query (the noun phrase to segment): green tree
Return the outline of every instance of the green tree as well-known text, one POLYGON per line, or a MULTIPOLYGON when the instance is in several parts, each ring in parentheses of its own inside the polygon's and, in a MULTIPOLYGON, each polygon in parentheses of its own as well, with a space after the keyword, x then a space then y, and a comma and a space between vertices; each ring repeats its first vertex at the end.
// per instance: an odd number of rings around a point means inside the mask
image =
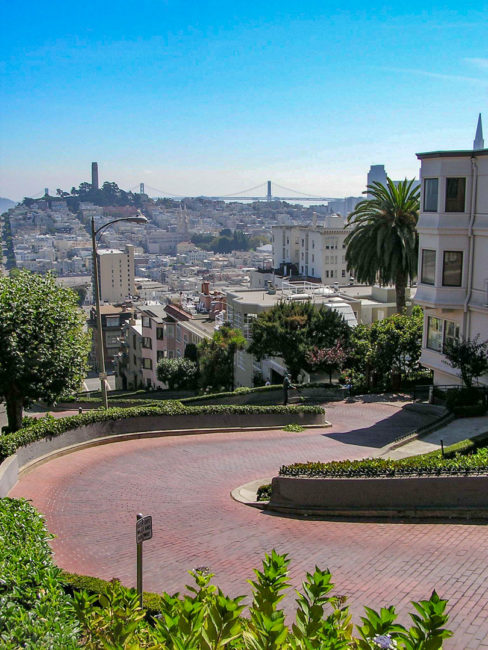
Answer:
POLYGON ((319 348, 328 348, 333 346, 339 341, 348 341, 350 329, 341 314, 324 306, 318 307, 309 301, 304 302, 280 302, 271 309, 259 315, 252 323, 252 343, 247 350, 259 360, 267 356, 281 356, 295 382, 301 369, 308 367, 307 354, 315 345, 319 348))
POLYGON ((383 284, 394 284, 396 292, 396 306, 398 314, 403 311, 406 303, 405 294, 407 283, 415 278, 417 269, 418 249, 418 235, 416 229, 419 210, 419 189, 413 186, 414 180, 402 180, 396 187, 389 177, 385 186, 377 182, 369 185, 367 191, 372 198, 361 201, 348 218, 347 225, 351 225, 352 229, 345 240, 347 246, 346 257, 348 268, 355 276, 358 281, 373 284, 376 280, 383 284))
POLYGON ((51 404, 61 396, 79 388, 86 374, 88 352, 90 347, 90 337, 85 331, 85 319, 83 313, 78 307, 78 295, 70 289, 58 286, 52 274, 40 275, 20 270, 12 276, 0 277, 0 399, 6 402, 9 430, 14 431, 20 428, 22 422, 23 408, 36 400, 41 399, 51 404))
POLYGON ((159 361, 157 368, 157 376, 160 381, 167 383, 170 389, 189 389, 195 387, 198 375, 198 367, 197 363, 185 357, 179 358, 164 358, 159 361))
POLYGON ((488 341, 483 342, 479 342, 479 336, 472 340, 468 339, 460 340, 448 343, 444 351, 448 364, 452 367, 459 370, 464 384, 468 388, 472 388, 474 380, 488 373, 488 341))
POLYGON ((203 388, 233 390, 234 386, 234 356, 237 351, 245 348, 246 340, 240 330, 232 327, 228 324, 225 324, 214 332, 212 339, 202 341, 199 346, 199 358, 201 377, 201 384, 203 388))

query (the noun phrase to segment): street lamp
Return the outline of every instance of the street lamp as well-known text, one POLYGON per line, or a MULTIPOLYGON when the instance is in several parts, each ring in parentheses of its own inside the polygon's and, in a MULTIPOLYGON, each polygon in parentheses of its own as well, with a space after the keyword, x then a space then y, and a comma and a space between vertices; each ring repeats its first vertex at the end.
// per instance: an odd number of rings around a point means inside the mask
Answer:
POLYGON ((137 216, 120 218, 111 221, 107 223, 95 230, 95 224, 93 215, 91 221, 92 255, 93 259, 94 279, 94 286, 97 322, 98 354, 99 374, 102 397, 104 408, 108 409, 108 399, 106 383, 107 377, 105 369, 105 364, 103 344, 102 324, 100 306, 99 268, 98 267, 96 241, 96 237, 102 230, 111 225, 118 222, 124 221, 143 224, 149 221, 139 210, 137 216))

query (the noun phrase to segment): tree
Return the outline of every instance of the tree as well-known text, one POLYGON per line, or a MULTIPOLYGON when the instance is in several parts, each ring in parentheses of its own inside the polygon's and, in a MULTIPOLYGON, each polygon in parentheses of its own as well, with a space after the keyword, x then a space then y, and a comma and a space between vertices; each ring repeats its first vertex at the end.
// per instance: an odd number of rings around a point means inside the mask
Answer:
POLYGON ((472 340, 468 339, 458 340, 447 343, 444 352, 448 364, 452 367, 459 370, 464 384, 468 388, 472 388, 474 380, 488 373, 488 341, 482 342, 478 342, 479 336, 472 340))
POLYGON ((418 247, 418 235, 416 229, 419 210, 419 188, 413 186, 414 180, 403 180, 396 186, 389 177, 385 186, 377 182, 368 186, 367 193, 371 194, 372 198, 361 201, 349 216, 346 224, 354 227, 344 240, 347 246, 346 257, 348 268, 359 282, 388 284, 394 283, 396 292, 396 310, 401 314, 405 307, 405 291, 408 281, 415 279, 417 269, 418 247))
POLYGON ((220 390, 221 388, 229 390, 233 390, 234 386, 234 356, 237 351, 245 348, 246 340, 240 330, 232 327, 228 324, 225 324, 215 331, 211 340, 204 340, 199 346, 199 354, 201 378, 201 385, 205 388, 220 390))
POLYGON ((339 341, 334 346, 327 348, 319 348, 315 346, 309 351, 307 352, 306 359, 309 366, 312 370, 325 370, 329 375, 329 382, 332 383, 332 372, 342 370, 347 358, 347 355, 339 341))
POLYGON ((247 350, 259 360, 267 356, 277 356, 282 357, 294 381, 296 381, 300 370, 307 366, 307 354, 314 345, 320 348, 332 347, 338 341, 348 341, 350 329, 341 314, 336 311, 323 306, 318 307, 310 301, 302 302, 279 302, 270 310, 260 314, 252 323, 252 343, 247 350))
POLYGON ((198 375, 198 366, 196 362, 184 357, 178 358, 164 358, 159 361, 157 368, 157 376, 159 380, 167 384, 171 390, 176 389, 195 388, 198 375))
POLYGON ((85 322, 84 314, 78 307, 78 295, 70 289, 58 286, 52 274, 38 275, 20 269, 15 275, 0 277, 0 399, 6 401, 9 431, 15 431, 21 427, 23 408, 36 400, 41 399, 51 404, 61 396, 78 389, 86 374, 90 337, 84 330, 85 322))

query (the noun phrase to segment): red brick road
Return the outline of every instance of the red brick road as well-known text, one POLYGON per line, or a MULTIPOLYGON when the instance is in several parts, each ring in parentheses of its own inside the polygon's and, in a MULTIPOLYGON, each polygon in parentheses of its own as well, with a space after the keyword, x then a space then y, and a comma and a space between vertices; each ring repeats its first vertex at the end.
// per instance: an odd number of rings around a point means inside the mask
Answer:
MULTIPOLYGON (((83 450, 54 460, 28 473, 11 492, 11 496, 29 498, 46 517, 49 529, 59 537, 53 541, 56 563, 70 571, 110 578, 117 577, 130 586, 135 583, 135 513, 153 514, 154 538, 144 546, 145 590, 174 592, 183 589, 189 577, 185 571, 197 566, 208 566, 216 575, 217 584, 232 595, 250 592, 246 580, 253 577, 252 570, 272 548, 289 553, 292 560, 291 581, 297 587, 314 565, 331 568, 338 593, 347 594, 356 619, 363 603, 375 608, 394 603, 404 624, 410 600, 428 597, 433 589, 450 600, 450 627, 457 632, 446 648, 488 648, 488 530, 480 525, 332 522, 294 519, 267 514, 233 501, 228 494, 234 488, 253 479, 272 476, 280 465, 302 460, 354 458, 370 455, 389 440, 419 424, 419 416, 388 404, 336 404, 328 407, 327 417, 333 424, 332 429, 310 430, 299 434, 274 431, 137 440, 83 450)), ((290 596, 287 608, 294 604, 290 596)))

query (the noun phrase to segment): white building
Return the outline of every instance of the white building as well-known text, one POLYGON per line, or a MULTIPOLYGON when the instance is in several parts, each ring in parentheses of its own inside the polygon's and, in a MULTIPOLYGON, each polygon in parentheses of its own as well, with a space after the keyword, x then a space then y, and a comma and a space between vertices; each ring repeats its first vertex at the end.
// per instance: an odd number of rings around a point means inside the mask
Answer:
MULTIPOLYGON (((421 161, 421 206, 418 230, 420 238, 418 284, 416 302, 424 307, 424 333, 421 363, 434 371, 434 383, 439 384, 461 384, 458 372, 446 364, 443 352, 445 344, 456 338, 473 339, 478 335, 481 341, 488 339, 488 148, 470 151, 444 151, 416 154, 421 161)), ((481 126, 479 122, 477 134, 477 142, 482 141, 481 126)), ((488 376, 480 380, 488 385, 488 376)))
POLYGON ((132 296, 136 294, 134 278, 134 247, 127 244, 125 252, 117 249, 99 249, 97 253, 99 268, 100 300, 112 303, 116 303, 123 302, 128 296, 132 296))
POLYGON ((348 233, 344 228, 345 224, 345 218, 340 216, 326 216, 323 225, 303 226, 273 226, 273 268, 282 270, 286 275, 291 273, 305 277, 314 278, 325 284, 332 284, 336 282, 344 285, 348 283, 349 277, 345 256, 346 250, 345 239, 348 233))

